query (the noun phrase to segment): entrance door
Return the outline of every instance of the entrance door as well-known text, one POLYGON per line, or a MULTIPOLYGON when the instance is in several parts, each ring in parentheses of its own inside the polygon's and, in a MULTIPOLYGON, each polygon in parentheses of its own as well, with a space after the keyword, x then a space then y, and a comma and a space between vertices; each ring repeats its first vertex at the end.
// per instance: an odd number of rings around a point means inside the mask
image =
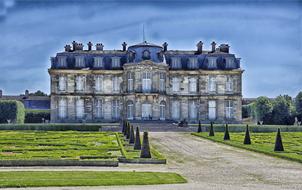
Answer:
POLYGON ((152 118, 152 109, 151 104, 142 104, 142 119, 147 120, 151 120, 152 118))

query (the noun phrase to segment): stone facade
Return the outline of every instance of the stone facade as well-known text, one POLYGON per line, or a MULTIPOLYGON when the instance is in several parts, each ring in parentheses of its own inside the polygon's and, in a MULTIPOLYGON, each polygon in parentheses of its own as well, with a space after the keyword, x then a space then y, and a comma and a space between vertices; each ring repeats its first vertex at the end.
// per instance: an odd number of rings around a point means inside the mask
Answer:
POLYGON ((103 44, 96 44, 96 50, 92 50, 92 43, 88 43, 88 50, 83 50, 83 45, 73 42, 73 47, 66 45, 65 52, 58 53, 55 57, 51 58, 52 65, 49 71, 51 82, 51 122, 106 122, 117 121, 121 119, 138 120, 172 120, 177 121, 186 120, 195 124, 200 120, 205 123, 212 121, 221 123, 225 122, 234 123, 241 123, 242 75, 243 71, 240 67, 240 59, 229 53, 229 45, 223 44, 217 48, 213 42, 211 51, 202 51, 202 42, 197 43, 197 51, 179 51, 167 50, 167 42, 161 46, 145 42, 127 48, 124 42, 122 50, 103 50, 103 44))

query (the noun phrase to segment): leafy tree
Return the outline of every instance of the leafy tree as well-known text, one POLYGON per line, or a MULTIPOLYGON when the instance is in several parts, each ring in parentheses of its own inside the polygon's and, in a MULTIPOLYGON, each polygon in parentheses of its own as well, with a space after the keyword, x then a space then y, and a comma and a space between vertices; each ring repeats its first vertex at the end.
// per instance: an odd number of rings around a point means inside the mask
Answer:
POLYGON ((296 117, 297 115, 298 120, 301 121, 302 119, 302 91, 300 92, 299 92, 295 99, 296 117))
POLYGON ((248 118, 250 116, 248 110, 249 112, 248 108, 249 109, 248 105, 242 105, 242 118, 248 118))
POLYGON ((294 121, 291 121, 291 100, 287 98, 289 97, 283 96, 278 96, 274 101, 273 105, 272 116, 272 123, 275 124, 283 125, 288 124, 290 124, 294 121))
POLYGON ((34 96, 47 96, 47 94, 39 90, 33 93, 29 93, 29 95, 34 96))
POLYGON ((262 96, 260 97, 258 97, 255 103, 256 104, 255 107, 256 117, 257 121, 263 121, 264 124, 269 124, 273 123, 271 121, 273 105, 271 100, 269 98, 262 96))

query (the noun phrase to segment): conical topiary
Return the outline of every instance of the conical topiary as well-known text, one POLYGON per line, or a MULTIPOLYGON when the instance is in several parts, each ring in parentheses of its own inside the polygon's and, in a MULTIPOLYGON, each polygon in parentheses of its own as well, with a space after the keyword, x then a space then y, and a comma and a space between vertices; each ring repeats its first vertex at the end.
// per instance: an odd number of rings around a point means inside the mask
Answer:
POLYGON ((230 140, 229 129, 228 128, 228 124, 226 124, 225 127, 224 140, 230 140))
POLYGON ((202 132, 201 123, 199 119, 198 130, 197 132, 199 133, 202 132))
POLYGON ((214 131, 213 122, 211 122, 210 127, 209 136, 214 136, 214 131))
POLYGON ((134 150, 141 150, 141 142, 139 129, 140 128, 136 127, 136 135, 135 139, 134 150))
POLYGON ((126 132, 126 139, 129 139, 130 137, 130 123, 128 121, 126 132))
POLYGON ((125 134, 126 124, 126 120, 123 120, 122 127, 122 133, 125 134))
POLYGON ((280 129, 279 127, 277 133, 276 137, 274 151, 284 151, 283 142, 282 144, 282 139, 280 129))
POLYGON ((135 139, 133 126, 131 124, 130 133, 129 144, 133 144, 135 139))
POLYGON ((251 144, 250 133, 249 132, 249 128, 247 124, 246 129, 245 136, 243 144, 251 144))
POLYGON ((143 142, 141 150, 140 158, 151 158, 150 146, 149 143, 148 136, 148 132, 144 132, 143 137, 143 142))

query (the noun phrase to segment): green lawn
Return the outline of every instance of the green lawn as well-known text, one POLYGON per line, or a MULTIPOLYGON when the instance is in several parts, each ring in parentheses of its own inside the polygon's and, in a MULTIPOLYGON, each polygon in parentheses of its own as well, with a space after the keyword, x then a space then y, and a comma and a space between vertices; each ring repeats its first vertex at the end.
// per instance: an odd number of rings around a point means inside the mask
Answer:
POLYGON ((11 172, 0 172, 0 188, 9 187, 37 187, 60 186, 99 186, 122 185, 144 185, 161 184, 165 184, 186 183, 186 180, 181 176, 175 173, 153 172, 121 172, 103 171, 99 172, 83 171, 79 172, 71 171, 58 172, 50 171, 15 171, 11 172))
POLYGON ((200 133, 192 133, 193 135, 208 139, 213 141, 230 145, 236 147, 254 151, 277 157, 295 161, 302 163, 302 132, 281 132, 284 147, 285 151, 283 152, 274 152, 274 145, 275 141, 276 133, 250 133, 251 137, 252 145, 244 145, 243 142, 245 133, 230 133, 231 141, 224 141, 223 139, 224 133, 220 132, 216 132, 214 137, 209 137, 207 132, 200 133))

